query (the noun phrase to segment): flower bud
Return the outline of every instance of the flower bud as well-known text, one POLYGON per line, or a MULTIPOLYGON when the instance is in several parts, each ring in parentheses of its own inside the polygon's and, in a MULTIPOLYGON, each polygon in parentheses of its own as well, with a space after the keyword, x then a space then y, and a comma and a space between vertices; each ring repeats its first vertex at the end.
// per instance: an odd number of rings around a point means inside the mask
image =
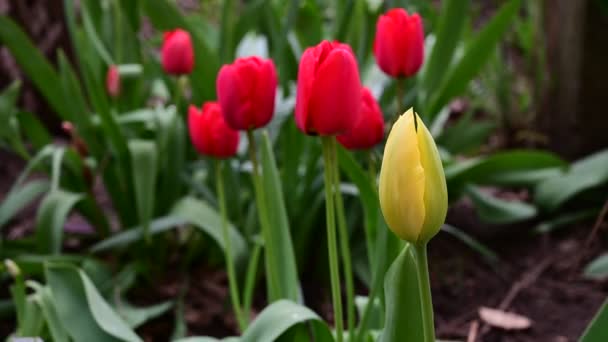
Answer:
POLYGON ((117 65, 112 65, 107 69, 106 82, 106 89, 109 95, 114 98, 118 97, 120 93, 121 87, 121 81, 119 71, 117 65))
POLYGON ((384 121, 382 111, 368 88, 362 88, 362 96, 359 116, 352 129, 341 135, 337 136, 337 139, 345 148, 353 150, 360 149, 369 149, 381 142, 384 136, 384 121))
POLYGON ((336 42, 323 41, 316 46, 305 50, 299 63, 295 118, 297 127, 306 134, 333 135, 344 133, 353 127, 358 116, 361 96, 361 86, 357 64, 351 49, 348 45, 336 42))
POLYGON ((187 31, 181 29, 177 29, 173 31, 165 32, 161 52, 161 60, 163 68, 167 74, 178 75, 189 74, 192 72, 194 65, 194 52, 190 35, 187 31))
POLYGON ((437 233, 444 222, 447 211, 447 189, 444 172, 438 151, 433 138, 421 119, 410 109, 405 114, 400 116, 393 126, 387 140, 384 152, 379 181, 379 193, 381 208, 385 219, 390 229, 399 237, 412 243, 425 243, 437 233))
POLYGON ((12 260, 10 259, 5 259, 4 262, 6 268, 8 272, 13 278, 17 278, 21 276, 21 271, 17 264, 12 260))
POLYGON ((225 120, 233 129, 246 130, 258 128, 267 125, 272 118, 274 111, 277 82, 277 76, 275 66, 272 60, 253 56, 254 57, 239 58, 233 64, 225 65, 220 69, 216 84, 218 98, 225 120))
POLYGON ((379 17, 377 24, 373 50, 378 66, 387 74, 393 77, 409 77, 415 74, 420 68, 423 62, 424 56, 424 33, 421 18, 417 13, 410 16, 403 8, 396 8, 388 11, 379 17))
POLYGON ((201 110, 191 104, 188 110, 188 127, 191 140, 195 148, 200 154, 207 155, 222 159, 231 157, 236 154, 239 140, 239 133, 228 126, 224 120, 220 106, 215 102, 206 102, 201 110))

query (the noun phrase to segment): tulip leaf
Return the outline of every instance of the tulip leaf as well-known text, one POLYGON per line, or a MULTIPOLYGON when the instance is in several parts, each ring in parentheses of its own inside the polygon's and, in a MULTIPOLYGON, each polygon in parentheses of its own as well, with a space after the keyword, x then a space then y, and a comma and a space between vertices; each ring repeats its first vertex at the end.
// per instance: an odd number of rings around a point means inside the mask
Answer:
POLYGON ((568 164, 552 153, 542 151, 530 150, 510 150, 512 151, 499 152, 487 157, 479 157, 457 162, 446 166, 445 171, 446 180, 451 198, 457 198, 460 193, 464 190, 464 186, 468 183, 477 184, 498 184, 501 177, 511 177, 516 181, 529 180, 541 180, 545 177, 554 174, 556 168, 564 167, 568 164), (538 173, 542 170, 546 173, 538 173))
POLYGON ((159 167, 159 181, 158 190, 156 198, 156 212, 160 214, 165 214, 180 196, 183 190, 182 184, 181 173, 183 172, 187 149, 186 138, 187 133, 182 119, 177 113, 174 106, 166 109, 158 108, 156 112, 156 143, 158 147, 159 167))
POLYGON ((603 150, 576 162, 564 173, 558 176, 552 177, 538 184, 535 190, 535 199, 537 204, 547 211, 553 211, 572 198, 585 190, 608 183, 608 150, 603 150))
POLYGON ((83 199, 83 195, 59 190, 54 190, 47 194, 39 206, 36 219, 36 239, 39 252, 55 254, 60 254, 63 240, 64 224, 69 213, 76 203, 83 199))
MULTIPOLYGON (((351 153, 338 145, 337 151, 338 161, 340 168, 346 175, 357 187, 363 207, 365 219, 366 236, 373 241, 376 236, 379 208, 378 196, 374 187, 375 180, 371 180, 369 175, 364 171, 354 158, 351 153)), ((373 242, 368 247, 372 248, 367 251, 371 261, 371 256, 375 255, 375 248, 373 242)))
POLYGON ((42 287, 37 290, 34 299, 37 303, 44 317, 45 323, 49 330, 52 341, 59 342, 69 342, 69 336, 57 313, 55 306, 55 299, 49 287, 42 287))
POLYGON ((600 280, 606 279, 608 276, 608 254, 605 254, 598 257, 588 264, 585 268, 583 273, 585 277, 589 279, 600 280))
POLYGON ((279 289, 278 298, 271 298, 270 301, 278 299, 289 299, 294 301, 298 301, 300 297, 300 293, 298 275, 290 229, 281 182, 280 176, 278 172, 270 139, 265 131, 262 135, 261 158, 263 185, 269 225, 269 234, 270 239, 264 241, 266 250, 273 251, 266 253, 266 257, 272 256, 269 266, 268 272, 275 272, 275 274, 268 276, 278 280, 280 288, 279 289))
POLYGON ((469 17, 470 5, 470 0, 446 0, 441 2, 441 8, 439 14, 437 29, 435 36, 435 42, 429 53, 428 61, 424 65, 421 75, 420 90, 423 94, 423 98, 428 98, 442 81, 445 74, 452 61, 456 48, 469 17))
POLYGON ((479 253, 488 261, 492 263, 497 262, 499 259, 498 255, 489 248, 471 236, 467 234, 460 229, 448 224, 443 224, 441 230, 453 236, 471 248, 479 253))
POLYGON ((532 205, 519 201, 511 201, 503 200, 481 191, 480 189, 474 186, 468 186, 466 191, 475 205, 476 211, 481 221, 492 224, 509 224, 522 221, 533 218, 537 215, 537 209, 532 205))
POLYGON ((384 285, 386 298, 385 319, 385 326, 379 341, 384 342, 409 341, 424 341, 423 333, 422 310, 419 294, 419 289, 417 271, 417 265, 411 244, 406 244, 402 251, 390 267, 385 276, 385 280, 384 285))
POLYGON ((221 339, 210 337, 204 336, 206 337, 188 337, 174 340, 171 342, 237 342, 242 341, 237 337, 228 337, 221 339))
POLYGON ((579 340, 581 342, 599 342, 608 340, 608 299, 602 305, 595 316, 587 327, 579 340))
POLYGON ((442 107, 446 105, 452 98, 459 95, 465 91, 470 82, 479 72, 490 58, 498 43, 510 26, 510 23, 517 14, 520 7, 521 0, 510 0, 502 6, 479 33, 465 46, 462 56, 446 73, 444 81, 440 85, 438 90, 428 103, 428 107, 423 112, 430 116, 431 120, 438 114, 442 107))
POLYGON ((29 112, 20 112, 18 115, 19 124, 25 135, 35 150, 40 150, 46 145, 52 143, 52 139, 47 129, 41 122, 38 117, 33 114, 29 112))
POLYGON ((143 229, 145 238, 149 239, 149 226, 152 215, 153 215, 155 194, 156 194, 157 161, 158 155, 156 146, 153 142, 144 140, 130 140, 128 145, 131 156, 132 166, 132 179, 135 186, 135 199, 138 217, 143 229))
POLYGON ((35 180, 20 186, 12 189, 4 199, 0 205, 0 227, 4 226, 10 220, 21 210, 41 194, 49 189, 49 183, 45 180, 35 180))
POLYGON ((567 212, 556 216, 542 222, 537 225, 534 229, 534 233, 548 233, 555 230, 559 228, 565 227, 572 226, 573 223, 585 220, 597 216, 600 210, 599 208, 594 208, 590 209, 586 209, 580 210, 573 212, 567 212))
POLYGON ((87 275, 81 270, 73 266, 53 263, 47 263, 45 273, 47 282, 54 297, 57 314, 62 322, 70 322, 65 327, 72 340, 79 341, 101 342, 106 341, 119 341, 138 342, 142 341, 131 329, 128 325, 111 307, 102 297, 87 275))
MULTIPOLYGON (((134 242, 143 239, 144 236, 142 226, 136 226, 119 232, 108 238, 98 242, 89 249, 93 253, 105 251, 111 249, 128 246, 134 242)), ((153 219, 150 223, 149 230, 150 235, 158 234, 181 226, 188 222, 181 218, 170 216, 153 219)))
POLYGON ((315 341, 320 342, 329 342, 334 341, 330 329, 326 324, 316 313, 304 306, 302 306, 287 300, 279 300, 266 307, 257 317, 245 331, 239 341, 243 342, 274 341, 298 326, 302 326, 303 323, 310 323, 311 330, 315 341))
POLYGON ((135 307, 123 301, 116 307, 117 312, 133 330, 134 329, 140 326, 149 320, 160 316, 173 307, 173 301, 167 301, 145 307, 135 307))
MULTIPOLYGON (((221 218, 218 212, 206 203, 193 197, 184 197, 174 205, 170 215, 180 218, 193 225, 212 238, 222 250, 225 254, 225 244, 223 239, 221 218)), ((237 261, 241 260, 246 255, 247 247, 245 240, 238 230, 229 222, 229 229, 231 241, 231 247, 233 255, 233 259, 237 261)))
POLYGON ((0 42, 8 48, 23 71, 38 89, 45 99, 60 117, 65 118, 70 117, 70 113, 67 103, 62 95, 61 88, 57 86, 59 83, 59 78, 55 70, 20 27, 10 18, 4 15, 0 15, 0 42))

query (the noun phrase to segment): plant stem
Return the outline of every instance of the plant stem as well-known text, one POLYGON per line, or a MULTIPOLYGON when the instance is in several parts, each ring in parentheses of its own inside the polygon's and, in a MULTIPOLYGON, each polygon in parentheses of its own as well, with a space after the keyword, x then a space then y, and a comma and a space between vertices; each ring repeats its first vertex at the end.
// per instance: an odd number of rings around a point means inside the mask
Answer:
POLYGON ((340 281, 338 259, 337 253, 336 230, 334 211, 334 202, 332 190, 334 161, 332 155, 334 150, 332 146, 334 142, 334 136, 326 136, 321 137, 324 162, 325 201, 326 207, 326 219, 330 273, 333 306, 336 331, 336 342, 343 342, 343 326, 342 303, 340 289, 340 281))
POLYGON ((255 195, 259 221, 261 227, 262 237, 264 241, 265 257, 264 255, 266 276, 268 280, 268 296, 269 302, 279 299, 280 293, 280 286, 278 280, 275 276, 275 272, 271 268, 271 261, 274 257, 274 253, 272 246, 269 242, 272 237, 270 236, 269 223, 267 212, 265 196, 261 177, 259 171, 256 148, 255 138, 252 130, 248 130, 247 133, 249 149, 249 153, 252 164, 253 172, 252 171, 255 195))
POLYGON ((336 146, 335 140, 332 140, 332 159, 334 178, 333 184, 336 209, 340 244, 340 248, 344 269, 344 275, 346 286, 346 290, 347 294, 346 299, 348 332, 354 332, 355 324, 354 290, 352 266, 351 265, 351 255, 349 243, 349 237, 347 229, 343 200, 340 190, 340 179, 339 170, 337 162, 335 150, 336 146))
POLYGON ((397 111, 398 113, 395 119, 396 120, 402 114, 404 109, 403 102, 403 90, 404 85, 403 84, 405 79, 403 78, 397 78, 396 81, 396 93, 397 107, 398 105, 397 111))
POLYGON ((423 316, 424 336, 425 342, 435 342, 435 334, 434 327, 433 310, 430 284, 428 268, 427 251, 427 243, 416 243, 414 245, 417 258, 417 270, 418 276, 421 305, 423 316))
POLYGON ((245 318, 248 322, 249 316, 246 314, 250 312, 253 295, 256 283, 256 277, 258 268, 260 253, 261 255, 262 245, 256 242, 249 261, 246 276, 244 294, 243 307, 245 315, 247 315, 245 318))
POLYGON ((222 227, 223 237, 225 245, 227 270, 228 272, 229 288, 231 300, 233 307, 233 309, 241 331, 245 331, 247 323, 244 318, 241 310, 238 285, 232 257, 231 243, 227 219, 227 213, 225 195, 222 172, 222 161, 218 160, 215 162, 216 170, 216 183, 218 200, 220 208, 220 212, 222 221, 222 227))
POLYGON ((177 77, 176 82, 176 89, 174 95, 173 101, 176 107, 178 112, 179 112, 181 102, 182 98, 185 93, 185 89, 187 85, 188 81, 188 76, 186 75, 181 75, 177 77))
MULTIPOLYGON (((374 232, 371 225, 366 218, 365 222, 366 244, 368 259, 369 267, 373 272, 375 251, 373 231, 374 232)), ((375 165, 373 150, 367 150, 369 180, 375 193, 377 193, 377 188, 376 179, 377 177, 375 165)))

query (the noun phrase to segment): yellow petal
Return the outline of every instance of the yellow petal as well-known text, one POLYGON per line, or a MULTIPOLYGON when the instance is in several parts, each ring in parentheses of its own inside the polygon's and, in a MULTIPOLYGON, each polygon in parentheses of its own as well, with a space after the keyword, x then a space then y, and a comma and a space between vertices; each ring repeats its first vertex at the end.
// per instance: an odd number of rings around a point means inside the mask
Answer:
POLYGON ((395 122, 388 137, 384 152, 379 184, 379 195, 382 212, 388 225, 394 233, 402 239, 412 242, 417 241, 425 220, 425 205, 424 196, 426 180, 419 147, 419 140, 414 126, 413 113, 411 108, 395 122))
POLYGON ((424 225, 417 241, 427 242, 438 232, 446 217, 448 204, 447 187, 443 168, 437 147, 430 133, 422 121, 418 116, 418 140, 422 166, 425 174, 425 190, 424 194, 425 216, 425 220, 424 225))

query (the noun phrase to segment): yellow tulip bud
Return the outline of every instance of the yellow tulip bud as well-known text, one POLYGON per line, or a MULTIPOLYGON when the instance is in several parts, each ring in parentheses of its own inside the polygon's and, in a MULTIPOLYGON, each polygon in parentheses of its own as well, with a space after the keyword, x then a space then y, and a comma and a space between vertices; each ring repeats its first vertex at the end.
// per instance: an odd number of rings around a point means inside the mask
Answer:
POLYGON ((379 181, 379 193, 381 208, 385 219, 390 229, 401 239, 414 243, 428 242, 439 230, 445 219, 447 211, 447 189, 444 172, 437 148, 431 135, 421 119, 410 109, 405 114, 400 116, 393 126, 387 140, 384 152, 379 181))

